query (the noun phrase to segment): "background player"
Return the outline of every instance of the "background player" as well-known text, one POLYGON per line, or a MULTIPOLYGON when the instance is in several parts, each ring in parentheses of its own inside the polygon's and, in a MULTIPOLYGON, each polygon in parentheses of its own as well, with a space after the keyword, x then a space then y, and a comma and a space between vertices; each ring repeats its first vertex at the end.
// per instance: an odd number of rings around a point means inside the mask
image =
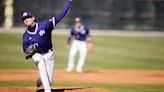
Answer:
POLYGON ((32 58, 34 62, 37 66, 39 71, 40 78, 37 81, 37 87, 40 87, 42 83, 43 84, 45 92, 51 92, 51 87, 50 87, 53 81, 53 77, 54 61, 54 53, 52 44, 51 39, 51 33, 53 29, 54 29, 56 25, 66 14, 70 6, 72 0, 67 0, 66 4, 65 4, 64 8, 60 14, 51 18, 40 22, 36 22, 36 18, 35 17, 32 13, 28 12, 24 12, 22 18, 22 19, 24 23, 26 27, 27 25, 27 29, 23 35, 23 49, 25 53, 26 57, 26 59, 28 59, 32 58))
POLYGON ((82 73, 83 71, 83 69, 82 69, 85 62, 85 61, 87 54, 87 43, 86 41, 90 42, 91 40, 90 35, 89 28, 83 24, 82 25, 81 19, 80 17, 76 17, 75 20, 75 24, 73 28, 71 30, 70 34, 67 39, 67 48, 69 48, 71 43, 71 39, 73 36, 75 40, 72 42, 72 46, 71 46, 69 54, 69 58, 68 65, 66 70, 67 72, 71 72, 73 69, 75 64, 74 63, 74 59, 77 52, 79 51, 80 55, 76 69, 76 70, 78 73, 82 73))

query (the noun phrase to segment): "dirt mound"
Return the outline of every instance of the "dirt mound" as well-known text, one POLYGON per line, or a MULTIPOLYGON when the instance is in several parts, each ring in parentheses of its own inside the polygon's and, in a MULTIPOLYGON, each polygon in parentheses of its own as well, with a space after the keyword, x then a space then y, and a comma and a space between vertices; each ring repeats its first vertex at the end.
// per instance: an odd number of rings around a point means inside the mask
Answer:
MULTIPOLYGON (((164 84, 164 70, 133 70, 123 69, 125 70, 110 69, 104 70, 106 69, 92 70, 85 70, 84 73, 80 74, 79 74, 75 72, 68 73, 63 70, 58 69, 56 70, 55 71, 55 82, 72 82, 91 83, 114 83, 133 84, 164 84)), ((15 69, 17 70, 0 70, 0 81, 36 81, 38 78, 38 74, 37 70, 19 70, 15 69)), ((51 91, 54 92, 111 92, 113 91, 101 89, 89 87, 54 87, 56 88, 51 91)), ((26 87, 0 87, 0 92, 44 92, 43 89, 41 89, 37 90, 36 88, 26 87)))
POLYGON ((30 89, 22 87, 0 87, 0 92, 35 92, 35 90, 34 89, 30 89))
MULTIPOLYGON (((101 89, 88 87, 84 88, 79 88, 81 87, 78 88, 75 87, 71 88, 58 88, 52 89, 52 92, 112 92, 112 91, 101 89)), ((39 89, 37 90, 33 88, 25 87, 0 87, 0 92, 44 92, 44 90, 43 89, 39 89)))
MULTIPOLYGON (((85 70, 84 73, 80 74, 75 72, 68 73, 64 70, 56 69, 55 72, 54 81, 57 82, 74 82, 91 83, 113 83, 130 84, 164 84, 164 70, 150 70, 146 69, 140 70, 135 70, 121 69, 123 70, 115 69, 109 69, 89 70, 85 70)), ((0 70, 0 81, 36 81, 38 78, 38 74, 37 70, 19 70, 15 69, 17 70, 0 70)))

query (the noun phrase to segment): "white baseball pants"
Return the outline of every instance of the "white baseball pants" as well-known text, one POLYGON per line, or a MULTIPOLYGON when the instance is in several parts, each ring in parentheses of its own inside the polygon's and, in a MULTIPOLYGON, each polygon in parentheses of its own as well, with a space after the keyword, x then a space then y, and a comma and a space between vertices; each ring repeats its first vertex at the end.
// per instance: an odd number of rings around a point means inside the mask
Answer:
POLYGON ((48 53, 44 54, 35 53, 32 57, 33 60, 36 65, 37 65, 40 77, 41 80, 44 88, 44 92, 51 92, 51 85, 53 81, 54 71, 54 54, 53 50, 49 50, 48 53))
POLYGON ((84 41, 82 41, 74 40, 70 49, 69 56, 69 60, 67 70, 69 71, 70 70, 71 71, 74 67, 75 63, 74 65, 74 59, 77 52, 79 51, 79 55, 80 55, 77 65, 76 70, 78 71, 82 71, 82 69, 84 65, 87 54, 87 43, 84 41))

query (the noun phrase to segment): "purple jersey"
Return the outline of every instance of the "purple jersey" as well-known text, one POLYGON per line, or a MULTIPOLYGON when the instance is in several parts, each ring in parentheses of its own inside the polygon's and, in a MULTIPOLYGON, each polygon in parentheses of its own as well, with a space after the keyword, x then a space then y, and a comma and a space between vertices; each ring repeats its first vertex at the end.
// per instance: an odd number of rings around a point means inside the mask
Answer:
POLYGON ((70 44, 71 37, 73 37, 77 40, 82 41, 86 41, 87 37, 90 36, 89 28, 87 26, 83 25, 79 28, 78 28, 74 26, 71 30, 70 35, 67 40, 67 44, 70 44))
POLYGON ((52 48, 51 34, 53 29, 54 29, 56 24, 65 16, 70 6, 71 2, 70 0, 67 0, 67 2, 64 7, 63 11, 58 15, 54 17, 53 17, 50 19, 45 20, 40 22, 36 22, 35 24, 36 25, 31 28, 27 28, 27 29, 23 35, 23 50, 26 51, 24 50, 30 46, 28 45, 35 44, 37 47, 37 52, 40 53, 45 53, 50 49, 52 48))
POLYGON ((53 21, 54 17, 53 19, 47 20, 40 22, 36 23, 34 27, 30 28, 29 27, 25 33, 24 32, 23 39, 23 46, 24 50, 26 47, 27 49, 29 45, 32 44, 36 44, 37 47, 38 45, 38 53, 44 53, 50 49, 52 48, 51 37, 51 33, 55 26, 55 22, 54 24, 53 21))

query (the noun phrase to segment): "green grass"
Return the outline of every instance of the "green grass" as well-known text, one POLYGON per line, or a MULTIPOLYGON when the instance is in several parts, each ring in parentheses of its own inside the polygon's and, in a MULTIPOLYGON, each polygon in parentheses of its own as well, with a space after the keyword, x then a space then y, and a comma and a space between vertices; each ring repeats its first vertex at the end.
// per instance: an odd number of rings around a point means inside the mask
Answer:
MULTIPOLYGON (((63 87, 72 86, 88 87, 93 87, 105 89, 111 90, 115 92, 164 92, 164 87, 163 87, 164 85, 146 85, 140 84, 142 85, 128 84, 112 84, 96 83, 82 83, 74 82, 76 83, 70 82, 72 83, 67 82, 61 83, 62 82, 58 83, 58 82, 53 85, 54 87, 59 86, 65 86, 63 87)), ((15 82, 11 81, 7 82, 0 81, 0 86, 6 87, 13 86, 30 87, 28 86, 34 87, 35 85, 35 83, 30 81, 13 81, 15 82)))
MULTIPOLYGON (((120 69, 164 69, 164 37, 136 37, 116 36, 93 36, 93 40, 95 47, 94 46, 94 51, 93 53, 88 55, 85 66, 85 68, 93 68, 120 69)), ((5 33, 0 33, 0 69, 27 69, 34 68, 35 66, 32 62, 28 62, 24 59, 24 55, 22 51, 22 44, 21 46, 22 38, 21 40, 22 35, 21 34, 5 33)), ((56 68, 65 68, 67 64, 68 52, 68 51, 65 47, 66 40, 66 36, 53 35, 53 42, 55 50, 55 59, 56 63, 55 64, 56 68)))

